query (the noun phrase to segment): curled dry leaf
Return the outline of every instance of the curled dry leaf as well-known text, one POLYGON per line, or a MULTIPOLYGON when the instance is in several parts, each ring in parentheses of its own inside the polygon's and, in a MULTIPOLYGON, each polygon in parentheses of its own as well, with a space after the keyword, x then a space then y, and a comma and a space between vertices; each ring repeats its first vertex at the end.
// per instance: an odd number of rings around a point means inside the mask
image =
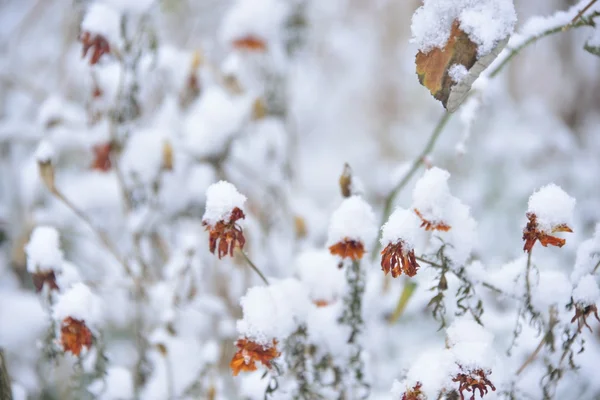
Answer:
POLYGON ((432 95, 441 102, 449 112, 454 112, 466 98, 473 83, 479 76, 492 62, 506 45, 508 38, 502 41, 488 54, 482 57, 478 57, 478 47, 460 27, 459 21, 455 20, 452 26, 450 36, 444 48, 436 48, 426 53, 419 51, 416 57, 416 70, 421 84, 429 89, 432 95), (458 64, 464 66, 468 72, 459 82, 455 82, 450 73, 450 69, 458 64))

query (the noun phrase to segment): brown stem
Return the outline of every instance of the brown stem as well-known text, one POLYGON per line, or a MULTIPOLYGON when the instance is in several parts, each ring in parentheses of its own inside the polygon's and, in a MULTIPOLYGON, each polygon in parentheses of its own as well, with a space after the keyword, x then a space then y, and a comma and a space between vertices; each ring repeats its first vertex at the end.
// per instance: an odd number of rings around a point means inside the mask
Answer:
POLYGON ((596 3, 597 0, 591 0, 590 3, 589 3, 575 16, 571 22, 571 25, 575 24, 583 15, 586 11, 590 9, 594 3, 596 3))

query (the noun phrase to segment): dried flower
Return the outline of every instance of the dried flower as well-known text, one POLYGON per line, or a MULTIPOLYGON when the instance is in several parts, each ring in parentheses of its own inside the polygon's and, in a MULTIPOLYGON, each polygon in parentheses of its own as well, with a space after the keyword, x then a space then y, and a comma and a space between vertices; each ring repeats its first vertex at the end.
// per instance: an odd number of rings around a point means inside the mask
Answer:
POLYGON ((258 52, 264 52, 267 50, 267 46, 266 41, 256 36, 252 35, 248 35, 237 39, 233 41, 233 47, 240 50, 244 50, 258 52))
POLYGON ((561 247, 565 244, 566 240, 551 235, 558 232, 574 232, 565 224, 554 225, 549 232, 541 229, 537 221, 537 217, 535 213, 527 213, 528 222, 523 232, 523 239, 525 242, 523 250, 530 253, 536 241, 539 241, 545 248, 549 245, 561 247))
POLYGON ((426 399, 425 395, 423 394, 421 390, 422 386, 421 382, 417 382, 415 386, 403 394, 402 399, 400 400, 422 400, 426 399))
POLYGON ((105 172, 110 170, 112 166, 110 158, 110 154, 112 149, 111 143, 107 143, 94 146, 93 149, 94 155, 95 155, 93 163, 91 165, 91 169, 105 172))
POLYGON ((435 230, 447 232, 451 229, 451 226, 450 226, 443 222, 439 221, 430 221, 424 218, 420 211, 419 210, 415 208, 414 211, 419 218, 422 220, 421 227, 424 227, 426 231, 433 231, 435 230))
POLYGON ((481 368, 473 371, 469 371, 465 373, 460 373, 452 379, 453 382, 457 382, 460 384, 458 390, 461 400, 465 400, 465 397, 463 393, 465 390, 470 393, 472 393, 470 400, 475 400, 475 391, 478 390, 481 398, 488 393, 488 386, 492 391, 496 391, 495 387, 488 378, 487 375, 491 374, 491 371, 484 372, 481 368))
POLYGON ((228 254, 233 258, 233 252, 236 247, 243 249, 246 241, 242 230, 236 223, 239 219, 244 219, 245 216, 242 210, 236 207, 232 210, 230 219, 227 222, 223 221, 219 221, 214 225, 209 225, 205 220, 203 224, 209 232, 209 246, 210 252, 214 254, 218 247, 218 254, 219 259, 228 254))
POLYGON ((257 370, 256 362, 259 362, 268 368, 271 368, 271 361, 279 356, 281 354, 277 350, 277 341, 273 340, 271 345, 265 346, 257 343, 246 338, 237 340, 236 345, 239 349, 232 358, 230 365, 234 376, 238 375, 240 371, 253 371, 257 370))
POLYGON ((98 62, 102 55, 110 53, 110 46, 107 40, 102 35, 96 34, 92 34, 89 32, 83 32, 80 38, 83 45, 82 52, 82 58, 86 57, 87 53, 91 50, 91 57, 89 61, 90 65, 94 65, 98 62))
POLYGON ((46 271, 41 271, 32 273, 32 278, 34 286, 37 292, 41 292, 45 284, 48 286, 50 290, 59 290, 56 280, 56 276, 55 271, 51 270, 46 271))
POLYGON ((359 260, 364 256, 365 250, 363 244, 359 242, 345 238, 345 239, 329 247, 330 253, 333 255, 337 255, 343 258, 349 258, 354 261, 359 260))
POLYGON ((83 347, 90 348, 92 344, 92 333, 86 325, 84 321, 68 317, 61 322, 61 344, 65 352, 71 352, 74 356, 79 356, 83 348, 83 347))
POLYGON ((570 323, 577 321, 578 325, 578 332, 585 326, 592 332, 591 328, 587 322, 588 317, 593 314, 596 319, 600 322, 600 318, 598 312, 597 305, 588 305, 586 306, 576 305, 575 310, 576 310, 575 315, 572 319, 570 323))
POLYGON ((393 277, 395 278, 399 276, 403 273, 410 277, 415 276, 419 267, 420 267, 415 258, 414 249, 407 250, 402 241, 398 241, 395 245, 391 243, 387 245, 381 253, 382 257, 381 262, 382 269, 385 275, 391 272, 393 277))

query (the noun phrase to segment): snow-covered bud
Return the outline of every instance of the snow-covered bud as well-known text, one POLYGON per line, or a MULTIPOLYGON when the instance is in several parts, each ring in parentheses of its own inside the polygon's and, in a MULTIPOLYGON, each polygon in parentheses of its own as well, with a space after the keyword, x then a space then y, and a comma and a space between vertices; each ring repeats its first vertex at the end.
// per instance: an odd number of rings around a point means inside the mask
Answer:
POLYGON ((345 286, 344 272, 337 267, 338 262, 335 256, 331 255, 326 249, 321 250, 311 250, 305 251, 298 256, 295 263, 297 273, 301 281, 307 286, 312 302, 319 307, 330 305, 338 300, 343 294, 345 286))
POLYGON ((381 263, 382 269, 386 275, 391 272, 394 279, 403 273, 410 277, 415 276, 419 267, 414 254, 414 245, 418 234, 420 221, 415 214, 405 209, 397 208, 392 214, 386 223, 382 228, 381 244, 383 247, 381 263))
POLYGON ((84 348, 88 349, 92 346, 93 336, 93 332, 101 321, 102 317, 102 310, 100 299, 92 293, 88 286, 82 283, 77 283, 63 294, 59 296, 56 303, 53 308, 53 317, 60 325, 60 342, 61 346, 65 352, 71 352, 74 356, 79 356, 84 348))
POLYGON ((523 231, 524 249, 525 252, 530 252, 537 240, 545 247, 549 245, 561 247, 566 243, 565 239, 559 238, 551 235, 558 232, 573 232, 569 225, 572 225, 573 211, 575 206, 576 200, 571 197, 558 186, 554 184, 550 184, 541 188, 530 196, 527 213, 528 223, 523 231))
POLYGON ((25 248, 27 259, 27 271, 31 274, 35 288, 39 293, 45 285, 51 290, 59 290, 56 280, 57 276, 62 270, 63 258, 63 253, 60 248, 59 238, 59 234, 55 228, 46 226, 35 227, 32 233, 29 241, 25 248))
POLYGON ((298 281, 294 279, 286 279, 265 287, 254 287, 249 289, 247 293, 241 300, 243 318, 237 322, 237 330, 241 338, 235 343, 239 350, 229 364, 235 376, 241 371, 253 371, 257 369, 255 364, 257 360, 267 367, 271 368, 271 361, 281 354, 276 350, 277 343, 284 340, 297 330, 300 325, 305 323, 311 303, 306 288, 298 281))
POLYGON ((329 227, 328 236, 328 246, 331 254, 339 256, 343 259, 349 258, 354 261, 361 259, 366 252, 365 247, 374 240, 376 233, 376 229, 375 216, 370 205, 363 200, 360 196, 352 196, 345 199, 336 211, 333 213, 329 227))
POLYGON ((576 312, 571 322, 577 321, 579 330, 581 330, 584 325, 591 331, 593 331, 587 322, 587 317, 593 314, 600 323, 600 318, 598 314, 597 303, 600 298, 600 291, 596 279, 593 275, 589 274, 582 277, 573 291, 573 300, 576 312))
POLYGON ((352 170, 350 166, 346 163, 343 170, 342 174, 339 179, 339 184, 342 195, 345 199, 352 195, 352 170))
POLYGON ((54 150, 51 144, 43 139, 39 144, 36 150, 35 156, 38 164, 38 168, 41 180, 48 189, 52 192, 56 191, 55 182, 55 174, 53 162, 54 156, 54 150))
POLYGON ((213 254, 218 250, 217 254, 219 259, 228 254, 233 257, 233 252, 236 247, 243 249, 245 242, 245 238, 242 229, 236 221, 246 218, 243 209, 246 197, 239 193, 233 184, 225 181, 220 181, 209 186, 206 193, 207 200, 205 212, 203 218, 203 224, 209 232, 209 246, 210 250, 213 254))

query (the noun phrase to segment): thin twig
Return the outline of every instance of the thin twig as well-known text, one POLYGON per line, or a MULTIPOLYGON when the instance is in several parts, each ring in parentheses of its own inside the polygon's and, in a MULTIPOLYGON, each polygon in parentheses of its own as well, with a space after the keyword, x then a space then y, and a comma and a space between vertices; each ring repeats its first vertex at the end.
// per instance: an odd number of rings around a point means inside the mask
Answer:
POLYGON ((521 366, 516 372, 517 376, 521 374, 537 357, 539 353, 542 349, 544 345, 548 340, 554 328, 559 322, 556 316, 557 311, 553 307, 550 311, 550 318, 548 331, 543 335, 537 347, 524 362, 521 366))
POLYGON ((269 283, 265 276, 262 273, 258 268, 251 260, 247 254, 242 250, 240 249, 239 251, 245 260, 251 268, 252 269, 256 272, 266 285, 269 285, 269 283))
POLYGON ((597 2, 597 0, 591 0, 590 3, 587 4, 572 20, 570 25, 572 25, 576 23, 583 15, 583 14, 593 6, 593 4, 597 2))

